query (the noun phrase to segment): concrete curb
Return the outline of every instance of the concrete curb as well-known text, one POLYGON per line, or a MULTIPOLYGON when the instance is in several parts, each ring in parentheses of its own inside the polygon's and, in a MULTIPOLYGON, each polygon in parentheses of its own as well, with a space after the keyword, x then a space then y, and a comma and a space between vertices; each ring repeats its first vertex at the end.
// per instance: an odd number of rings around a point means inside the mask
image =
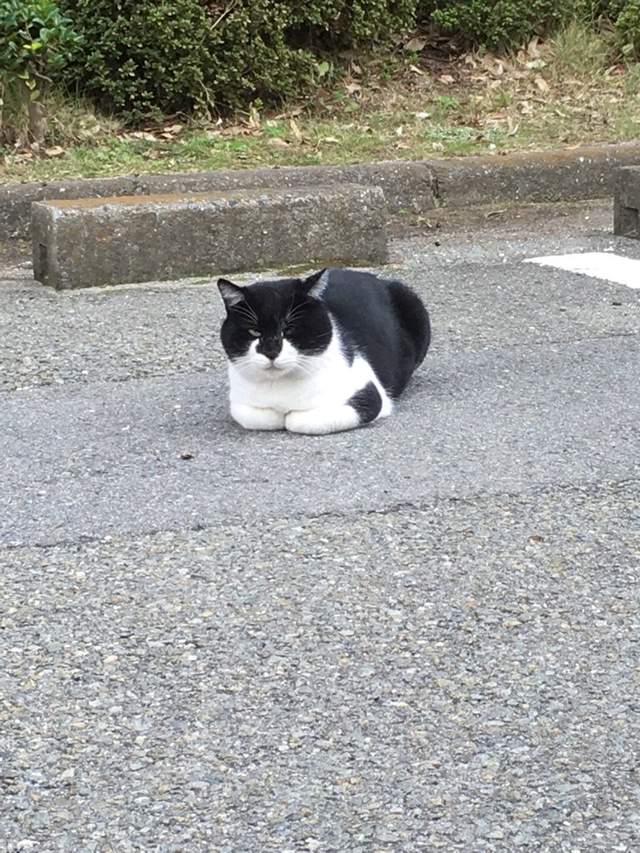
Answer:
POLYGON ((393 161, 370 164, 340 166, 290 167, 240 171, 222 170, 214 172, 140 176, 0 185, 0 237, 28 238, 29 234, 32 202, 60 198, 80 198, 184 192, 204 192, 256 188, 289 188, 349 183, 382 187, 390 214, 396 214, 405 211, 419 213, 442 207, 456 208, 486 204, 506 204, 575 201, 613 196, 617 172, 621 167, 640 165, 640 142, 543 152, 520 152, 516 154, 418 161, 393 161))
POLYGON ((113 178, 0 185, 0 236, 29 238, 32 202, 55 199, 104 197, 192 192, 196 193, 248 189, 292 189, 304 187, 350 184, 382 187, 389 212, 395 213, 406 207, 417 213, 433 209, 437 204, 432 168, 421 162, 398 161, 359 165, 316 167, 294 167, 236 171, 230 170, 160 175, 128 176, 113 178))
POLYGON ((527 203, 570 202, 613 196, 619 171, 622 167, 640 165, 640 143, 633 142, 606 146, 593 146, 541 152, 520 152, 503 156, 457 158, 450 161, 428 161, 437 179, 439 206, 454 208, 496 203, 527 203))
POLYGON ((614 234, 635 239, 640 239, 640 168, 634 167, 627 167, 619 171, 616 186, 614 205, 614 234))

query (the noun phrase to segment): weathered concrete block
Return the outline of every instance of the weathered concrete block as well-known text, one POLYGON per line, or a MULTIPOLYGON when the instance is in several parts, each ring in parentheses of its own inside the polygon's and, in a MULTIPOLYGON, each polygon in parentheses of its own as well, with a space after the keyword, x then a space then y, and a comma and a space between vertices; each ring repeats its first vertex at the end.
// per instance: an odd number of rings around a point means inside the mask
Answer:
POLYGON ((614 234, 623 236, 640 239, 640 167, 628 167, 620 170, 617 179, 615 191, 614 218, 614 234))
POLYGON ((306 263, 366 264, 386 262, 388 254, 385 230, 386 209, 383 191, 378 187, 344 184, 290 189, 259 189, 191 194, 175 194, 75 200, 55 200, 32 204, 32 230, 34 273, 36 280, 59 289, 77 288, 255 270, 306 263))

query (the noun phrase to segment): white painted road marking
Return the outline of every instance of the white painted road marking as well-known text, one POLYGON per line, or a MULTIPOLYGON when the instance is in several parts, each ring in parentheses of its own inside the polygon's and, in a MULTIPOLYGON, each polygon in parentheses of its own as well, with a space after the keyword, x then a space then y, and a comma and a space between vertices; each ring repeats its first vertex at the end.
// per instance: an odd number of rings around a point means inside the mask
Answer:
POLYGON ((588 276, 602 279, 636 289, 640 289, 640 259, 633 259, 611 253, 602 253, 593 253, 571 254, 532 258, 525 261, 527 263, 533 263, 543 266, 549 266, 588 276))

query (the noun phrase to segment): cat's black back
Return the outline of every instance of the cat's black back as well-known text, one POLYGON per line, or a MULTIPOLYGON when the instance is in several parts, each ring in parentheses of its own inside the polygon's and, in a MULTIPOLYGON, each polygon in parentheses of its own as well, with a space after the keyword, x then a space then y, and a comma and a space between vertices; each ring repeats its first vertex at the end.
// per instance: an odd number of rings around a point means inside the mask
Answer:
POLYGON ((431 337, 429 316, 419 297, 402 282, 383 280, 372 274, 353 270, 336 268, 328 270, 328 283, 322 293, 322 300, 337 322, 347 354, 352 359, 357 351, 363 354, 390 396, 396 397, 403 391, 416 367, 421 363, 427 352, 431 337))

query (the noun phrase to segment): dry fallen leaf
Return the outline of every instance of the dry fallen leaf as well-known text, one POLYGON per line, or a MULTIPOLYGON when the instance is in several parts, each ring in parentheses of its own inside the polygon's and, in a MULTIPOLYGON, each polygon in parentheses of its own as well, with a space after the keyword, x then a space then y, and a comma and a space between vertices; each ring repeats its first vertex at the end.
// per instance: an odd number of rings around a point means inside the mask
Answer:
POLYGON ((222 131, 222 135, 231 137, 249 135, 249 130, 245 127, 236 125, 232 125, 227 127, 222 131))
POLYGON ((47 157, 51 157, 53 158, 62 156, 66 153, 64 148, 57 146, 52 147, 44 149, 44 153, 47 157))
POLYGON ((261 124, 260 115, 257 109, 253 106, 251 106, 249 111, 249 115, 247 123, 250 128, 255 130, 260 128, 261 124))
POLYGON ((532 38, 527 47, 527 55, 532 59, 537 59, 540 57, 539 42, 539 36, 534 36, 536 37, 532 38))
POLYGON ((289 124, 292 136, 293 136, 296 142, 300 143, 303 139, 303 135, 296 121, 291 117, 289 124))
POLYGON ((172 125, 166 126, 163 129, 163 134, 176 135, 182 131, 184 126, 181 124, 177 123, 172 125))
POLYGON ((548 83, 541 76, 537 76, 534 81, 536 85, 540 92, 545 93, 549 92, 550 88, 548 83))
POLYGON ((334 137, 330 136, 329 137, 325 137, 320 139, 321 144, 322 143, 335 144, 339 144, 340 140, 334 137))
POLYGON ((446 75, 441 75, 439 79, 442 83, 449 84, 447 85, 452 84, 456 81, 455 80, 451 75, 445 74, 446 75))
POLYGON ((404 44, 404 49, 409 52, 419 53, 423 50, 427 42, 427 40, 423 38, 417 37, 412 38, 404 44))
POLYGON ((414 73, 421 76, 424 76, 424 71, 418 67, 413 64, 409 66, 410 70, 414 73))
POLYGON ((508 132, 510 136, 515 136, 519 129, 519 123, 515 122, 512 116, 510 114, 507 119, 508 132))
POLYGON ((152 133, 144 131, 135 131, 126 135, 130 138, 143 140, 148 141, 157 141, 157 137, 152 133))
POLYGON ((348 94, 351 95, 355 94, 360 93, 362 88, 359 84, 355 83, 348 83, 345 88, 348 94))

